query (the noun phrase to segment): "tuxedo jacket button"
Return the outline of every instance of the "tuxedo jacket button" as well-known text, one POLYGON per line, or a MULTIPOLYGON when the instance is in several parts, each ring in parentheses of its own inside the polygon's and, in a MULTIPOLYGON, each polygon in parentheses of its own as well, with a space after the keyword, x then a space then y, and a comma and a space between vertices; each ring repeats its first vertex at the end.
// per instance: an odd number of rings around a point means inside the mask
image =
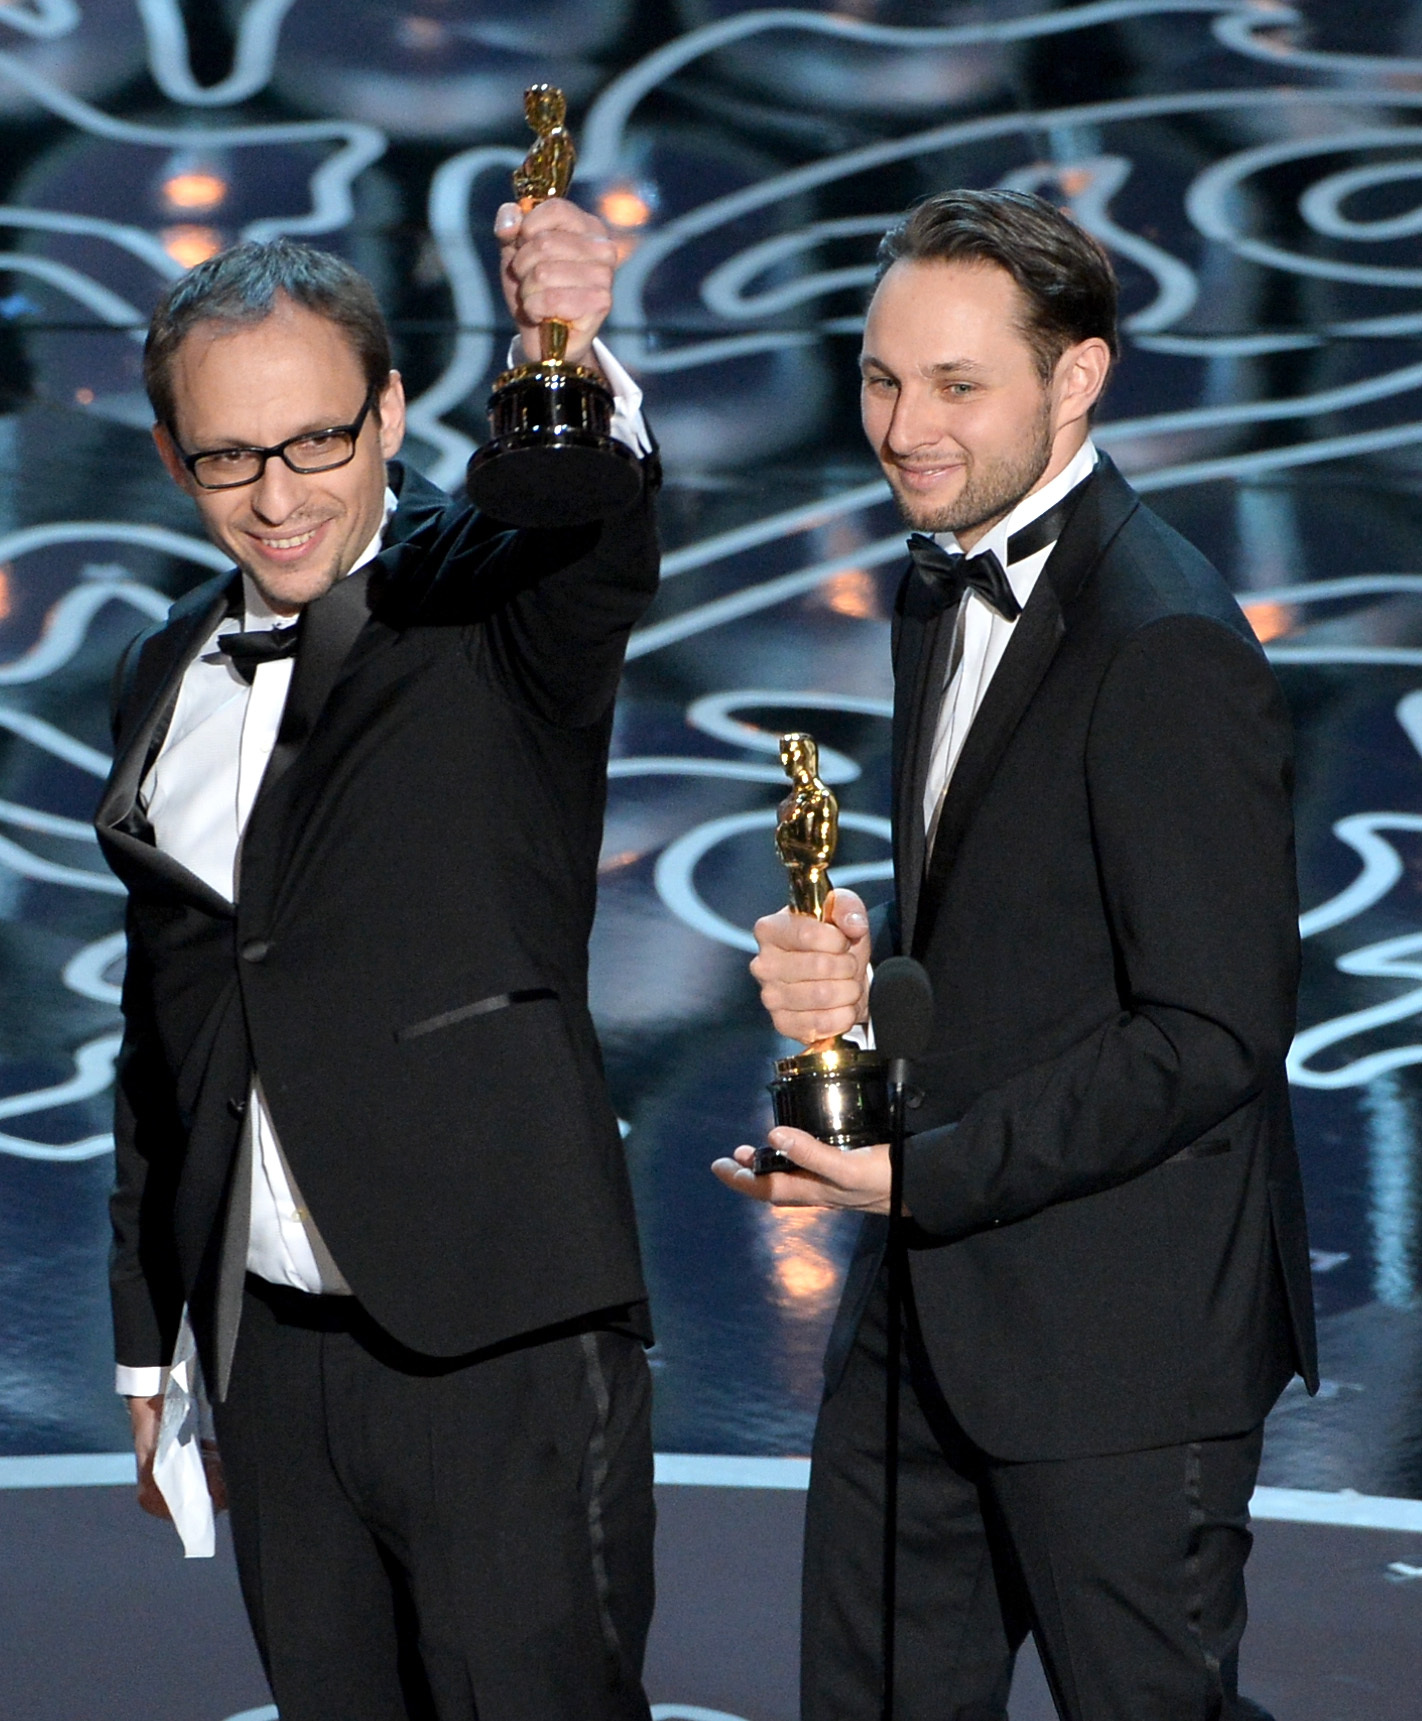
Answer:
POLYGON ((241 955, 244 960, 250 963, 260 963, 265 960, 271 947, 268 940, 258 938, 246 941, 241 948, 241 955))
POLYGON ((245 1116, 247 1108, 247 1102, 230 1096, 225 1104, 229 1114, 233 1119, 240 1120, 245 1116))

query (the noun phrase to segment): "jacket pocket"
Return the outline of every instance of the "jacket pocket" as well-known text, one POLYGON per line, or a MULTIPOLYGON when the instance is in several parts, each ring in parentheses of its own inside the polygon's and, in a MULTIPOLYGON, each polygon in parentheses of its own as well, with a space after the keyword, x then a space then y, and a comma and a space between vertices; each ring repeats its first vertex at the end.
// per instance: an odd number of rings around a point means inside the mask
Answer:
POLYGON ((556 1001, 560 995, 555 989, 548 987, 534 987, 489 996, 410 1024, 395 1031, 394 1038, 399 1044, 455 1025, 472 1018, 503 1010, 513 1006, 542 1001, 556 1001))
POLYGON ((1167 1165, 1190 1160, 1209 1158, 1227 1154, 1232 1151, 1232 1144, 1227 1138, 1210 1138, 1190 1143, 1162 1162, 1167 1165))

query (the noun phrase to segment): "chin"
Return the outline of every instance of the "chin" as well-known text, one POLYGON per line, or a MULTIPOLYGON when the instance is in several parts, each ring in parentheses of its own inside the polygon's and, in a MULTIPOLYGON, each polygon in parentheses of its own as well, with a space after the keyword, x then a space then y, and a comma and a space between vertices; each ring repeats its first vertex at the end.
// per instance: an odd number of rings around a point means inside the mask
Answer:
POLYGON ((244 570, 253 581, 267 604, 274 609, 299 609, 322 596, 333 587, 339 577, 339 572, 335 568, 305 573, 284 572, 275 581, 267 571, 248 566, 244 570))
POLYGON ((947 500, 933 501, 924 497, 907 495, 895 485, 894 494, 903 523, 915 531, 930 534, 953 530, 952 518, 954 511, 952 503, 947 500))
POLYGON ((961 505, 963 482, 947 483, 931 495, 908 490, 901 482, 896 469, 886 466, 884 470, 902 520, 910 529, 930 534, 954 529, 954 518, 961 505))
POLYGON ((946 510, 907 505, 901 502, 900 510, 904 523, 914 531, 930 535, 954 530, 953 526, 945 520, 946 510))

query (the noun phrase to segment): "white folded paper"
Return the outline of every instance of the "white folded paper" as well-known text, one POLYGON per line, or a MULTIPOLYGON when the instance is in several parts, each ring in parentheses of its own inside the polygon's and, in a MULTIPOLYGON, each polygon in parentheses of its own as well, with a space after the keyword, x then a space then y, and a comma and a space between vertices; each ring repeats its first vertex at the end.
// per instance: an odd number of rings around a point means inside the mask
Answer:
POLYGON ((203 1438, 211 1438, 211 1417, 193 1332, 185 1308, 174 1351, 164 1398, 153 1474, 183 1544, 186 1558, 213 1557, 215 1549, 215 1521, 202 1454, 203 1438))

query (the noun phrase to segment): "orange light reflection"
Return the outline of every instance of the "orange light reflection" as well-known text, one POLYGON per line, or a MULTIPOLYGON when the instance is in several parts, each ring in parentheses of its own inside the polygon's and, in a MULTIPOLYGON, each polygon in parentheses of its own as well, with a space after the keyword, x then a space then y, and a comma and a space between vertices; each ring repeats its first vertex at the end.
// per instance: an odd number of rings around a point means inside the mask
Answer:
POLYGON ((605 856, 600 860, 598 868, 599 874, 604 875, 623 869, 636 863, 642 858, 641 851, 622 851, 605 856))
POLYGON ((12 565, 6 564, 0 567, 0 621, 7 619, 12 612, 13 605, 11 585, 12 565))
POLYGON ((165 250, 173 259, 185 268, 191 268, 211 257, 222 248, 222 238, 217 229, 206 226, 184 224, 163 229, 160 236, 165 250))
POLYGON ((817 1211, 767 1208, 764 1212, 766 1240, 769 1246, 774 1280, 779 1292, 778 1301, 803 1316, 816 1316, 827 1309, 838 1291, 841 1273, 833 1260, 817 1245, 834 1216, 817 1211))
POLYGON ((877 584, 872 574, 862 568, 842 571, 826 580, 820 589, 823 602, 832 612, 854 619, 873 619, 879 614, 877 584))
POLYGON ((612 186, 602 194, 598 202, 599 212, 611 226, 626 229, 643 228, 652 218, 651 204, 633 186, 612 186))
POLYGON ((1295 613, 1292 606, 1274 602, 1244 603, 1243 611, 1260 643, 1266 643, 1291 631, 1295 620, 1295 613))
POLYGON ((169 206, 175 209, 197 211, 213 209, 223 202, 229 190, 227 181, 214 172, 194 170, 172 174, 163 184, 163 194, 169 206))

